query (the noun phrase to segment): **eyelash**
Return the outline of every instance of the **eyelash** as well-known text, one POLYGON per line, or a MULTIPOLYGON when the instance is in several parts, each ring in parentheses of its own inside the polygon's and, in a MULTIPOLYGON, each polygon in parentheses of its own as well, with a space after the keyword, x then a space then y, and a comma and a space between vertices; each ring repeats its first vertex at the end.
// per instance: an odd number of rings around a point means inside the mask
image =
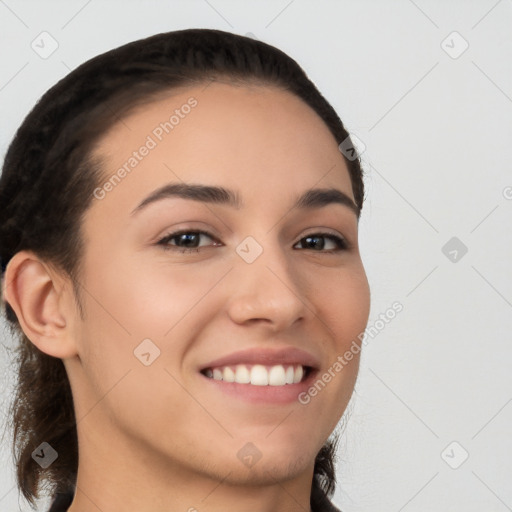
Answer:
MULTIPOLYGON (((157 245, 161 245, 164 250, 177 251, 181 253, 186 253, 199 252, 200 248, 182 248, 168 244, 169 241, 184 234, 202 234, 207 236, 213 240, 217 240, 211 234, 206 231, 198 229, 194 230, 186 229, 169 234, 165 236, 157 242, 157 245)), ((309 233, 299 240, 299 242, 309 237, 323 237, 333 239, 337 246, 337 249, 315 251, 314 249, 308 249, 320 253, 333 254, 350 249, 350 245, 345 239, 330 233, 321 232, 317 233, 309 233)))

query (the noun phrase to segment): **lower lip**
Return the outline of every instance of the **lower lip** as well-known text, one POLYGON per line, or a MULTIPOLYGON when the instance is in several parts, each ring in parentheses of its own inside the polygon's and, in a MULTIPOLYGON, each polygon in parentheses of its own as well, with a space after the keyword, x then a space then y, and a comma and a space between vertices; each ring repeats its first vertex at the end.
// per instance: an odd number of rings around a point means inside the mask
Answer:
POLYGON ((310 387, 318 371, 311 371, 307 378, 299 383, 295 384, 288 384, 281 386, 273 386, 269 385, 261 386, 216 380, 200 374, 209 383, 222 392, 239 399, 250 403, 271 404, 289 404, 295 402, 299 403, 298 396, 310 387))

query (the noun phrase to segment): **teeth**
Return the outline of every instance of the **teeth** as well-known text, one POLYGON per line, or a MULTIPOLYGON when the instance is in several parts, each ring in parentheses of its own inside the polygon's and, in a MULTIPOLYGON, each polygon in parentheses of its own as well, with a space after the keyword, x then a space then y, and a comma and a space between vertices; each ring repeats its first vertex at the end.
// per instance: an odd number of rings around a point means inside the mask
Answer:
POLYGON ((286 368, 285 377, 285 383, 288 384, 292 384, 294 381, 294 368, 293 366, 289 366, 286 368))
POLYGON ((235 382, 240 383, 250 383, 251 381, 251 375, 249 371, 245 365, 237 365, 236 370, 235 378, 235 382))
POLYGON ((231 368, 229 367, 225 367, 223 373, 223 380, 227 382, 234 382, 235 380, 235 374, 231 368))
POLYGON ((263 386, 268 385, 269 377, 269 373, 266 368, 262 365, 254 365, 251 370, 251 375, 250 383, 253 385, 258 385, 263 386))
POLYGON ((300 364, 299 366, 295 367, 294 376, 294 382, 299 382, 302 380, 303 374, 303 368, 300 364))
MULTIPOLYGON (((269 376, 269 385, 276 386, 281 386, 285 385, 285 371, 282 365, 274 366, 270 369, 269 376)), ((302 366, 298 366, 301 368, 302 370, 302 366)))
POLYGON ((258 364, 254 365, 246 365, 240 364, 233 368, 228 366, 220 368, 208 369, 204 372, 206 376, 215 380, 221 380, 227 382, 231 382, 261 386, 280 386, 299 383, 304 378, 304 369, 302 365, 282 365, 266 366, 258 364))

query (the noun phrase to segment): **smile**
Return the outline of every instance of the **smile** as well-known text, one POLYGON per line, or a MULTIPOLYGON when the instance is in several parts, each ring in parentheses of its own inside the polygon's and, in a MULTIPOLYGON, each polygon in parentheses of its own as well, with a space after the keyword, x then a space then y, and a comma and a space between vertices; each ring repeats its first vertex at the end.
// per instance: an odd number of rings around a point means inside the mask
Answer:
POLYGON ((232 383, 245 384, 256 386, 282 386, 301 383, 307 377, 311 369, 309 366, 304 366, 300 364, 287 365, 279 364, 270 366, 258 364, 238 364, 234 366, 224 366, 204 369, 200 372, 210 379, 232 383))

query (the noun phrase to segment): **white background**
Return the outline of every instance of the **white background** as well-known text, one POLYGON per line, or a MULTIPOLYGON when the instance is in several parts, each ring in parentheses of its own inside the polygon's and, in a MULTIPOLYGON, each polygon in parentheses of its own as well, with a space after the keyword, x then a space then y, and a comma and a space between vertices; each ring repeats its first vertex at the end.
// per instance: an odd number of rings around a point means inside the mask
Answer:
MULTIPOLYGON (((339 452, 338 487, 333 501, 345 512, 429 511, 500 512, 512 509, 512 383, 510 367, 512 352, 512 140, 512 0, 450 1, 414 0, 332 1, 278 0, 272 2, 209 0, 167 1, 42 1, 0 0, 0 153, 3 157, 15 130, 39 97, 63 76, 89 58, 127 42, 161 32, 192 27, 215 28, 253 36, 281 48, 299 62, 339 114, 349 130, 367 147, 363 154, 367 195, 360 226, 361 251, 373 294, 369 326, 397 300, 404 309, 364 346, 359 376, 339 452), (42 31, 48 31, 60 46, 45 60, 30 47, 42 31), (469 249, 454 262, 441 249, 454 236, 469 249), (465 451, 470 455, 460 467, 456 467, 465 451)), ((0 474, 0 511, 30 510, 14 489, 14 471, 8 464, 10 447, 3 441, 0 474)), ((6 355, 1 350, 0 369, 6 386, 10 377, 6 355)), ((5 408, 9 395, 8 386, 1 396, 5 408)))

